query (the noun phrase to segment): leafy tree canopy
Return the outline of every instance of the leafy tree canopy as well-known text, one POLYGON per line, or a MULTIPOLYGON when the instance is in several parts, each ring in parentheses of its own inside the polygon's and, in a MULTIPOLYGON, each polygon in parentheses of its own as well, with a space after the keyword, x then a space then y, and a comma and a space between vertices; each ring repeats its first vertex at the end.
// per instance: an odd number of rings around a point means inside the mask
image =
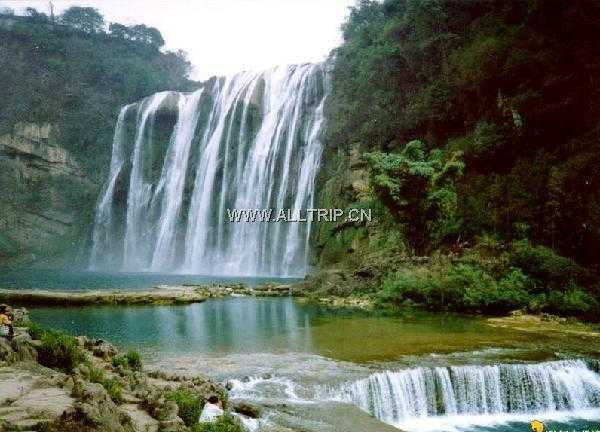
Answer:
POLYGON ((60 19, 63 24, 90 34, 102 32, 105 25, 104 18, 97 9, 90 7, 85 7, 73 6, 66 10, 60 17, 60 19))

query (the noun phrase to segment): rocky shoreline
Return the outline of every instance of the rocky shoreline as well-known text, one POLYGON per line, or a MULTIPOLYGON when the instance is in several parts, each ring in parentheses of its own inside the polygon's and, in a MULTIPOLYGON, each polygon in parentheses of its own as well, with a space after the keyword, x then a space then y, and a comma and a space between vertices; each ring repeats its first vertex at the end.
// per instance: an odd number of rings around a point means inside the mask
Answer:
POLYGON ((232 296, 260 296, 267 297, 291 295, 291 285, 267 284, 255 287, 250 287, 243 284, 219 284, 191 285, 184 284, 175 286, 161 285, 145 290, 104 290, 82 291, 32 290, 0 289, 0 302, 24 305, 71 306, 100 305, 152 305, 201 303, 210 298, 220 298, 232 296))
MULTIPOLYGON (((189 377, 142 370, 137 354, 122 354, 112 345, 102 340, 88 338, 84 336, 71 337, 48 330, 42 330, 28 320, 26 311, 21 309, 14 312, 19 323, 12 341, 0 336, 0 432, 32 431, 60 432, 79 431, 129 432, 185 432, 193 430, 184 419, 188 415, 186 406, 179 403, 182 395, 202 402, 210 395, 218 395, 222 400, 227 401, 227 390, 219 384, 204 376, 189 377)), ((248 415, 258 414, 247 404, 225 408, 248 415)))

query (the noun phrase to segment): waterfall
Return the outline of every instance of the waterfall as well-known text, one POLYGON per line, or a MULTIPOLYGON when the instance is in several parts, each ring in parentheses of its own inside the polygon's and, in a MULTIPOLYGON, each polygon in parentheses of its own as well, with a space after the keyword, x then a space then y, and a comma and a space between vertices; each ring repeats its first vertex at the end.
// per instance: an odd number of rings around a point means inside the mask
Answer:
POLYGON ((123 145, 125 138, 124 124, 127 112, 133 105, 126 105, 120 111, 115 128, 110 166, 109 177, 104 187, 97 205, 95 216, 91 257, 92 268, 102 260, 101 252, 105 250, 113 250, 114 246, 112 243, 112 234, 115 228, 113 225, 113 203, 112 201, 118 177, 123 167, 125 160, 123 145))
POLYGON ((133 271, 180 272, 211 275, 268 276, 302 276, 308 271, 311 222, 231 222, 227 209, 272 209, 274 213, 281 209, 290 209, 294 215, 313 206, 315 180, 322 152, 323 107, 328 89, 328 78, 323 64, 305 64, 278 68, 261 72, 244 72, 231 77, 210 79, 193 93, 161 92, 122 109, 116 124, 110 170, 96 209, 90 268, 97 269, 133 271))
POLYGON ((352 403, 386 423, 397 424, 408 419, 447 415, 483 415, 556 412, 600 408, 600 375, 581 360, 566 360, 533 364, 508 364, 481 366, 458 366, 410 369, 375 373, 366 378, 327 390, 327 398, 352 403))

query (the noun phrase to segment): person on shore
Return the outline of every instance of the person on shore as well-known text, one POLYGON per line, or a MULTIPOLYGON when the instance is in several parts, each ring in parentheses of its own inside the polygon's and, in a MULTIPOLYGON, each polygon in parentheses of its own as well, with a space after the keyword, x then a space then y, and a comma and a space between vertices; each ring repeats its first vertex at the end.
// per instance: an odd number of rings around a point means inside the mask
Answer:
POLYGON ((217 396, 211 395, 205 404, 200 416, 199 421, 201 423, 210 422, 214 422, 220 417, 224 415, 223 405, 217 396))
POLYGON ((10 309, 7 305, 2 304, 0 307, 0 336, 12 340, 14 334, 13 325, 12 313, 10 309))

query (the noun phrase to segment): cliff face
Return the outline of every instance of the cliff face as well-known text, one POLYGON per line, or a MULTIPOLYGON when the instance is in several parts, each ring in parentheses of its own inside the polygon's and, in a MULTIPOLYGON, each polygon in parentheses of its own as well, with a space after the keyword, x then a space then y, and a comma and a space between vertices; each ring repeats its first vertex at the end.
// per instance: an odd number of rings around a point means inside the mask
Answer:
POLYGON ((11 133, 0 136, 0 193, 2 198, 0 202, 0 267, 34 263, 59 263, 67 252, 77 250, 78 243, 85 238, 86 228, 91 221, 98 186, 92 183, 70 153, 56 142, 56 128, 49 124, 20 123, 16 125, 11 133))

